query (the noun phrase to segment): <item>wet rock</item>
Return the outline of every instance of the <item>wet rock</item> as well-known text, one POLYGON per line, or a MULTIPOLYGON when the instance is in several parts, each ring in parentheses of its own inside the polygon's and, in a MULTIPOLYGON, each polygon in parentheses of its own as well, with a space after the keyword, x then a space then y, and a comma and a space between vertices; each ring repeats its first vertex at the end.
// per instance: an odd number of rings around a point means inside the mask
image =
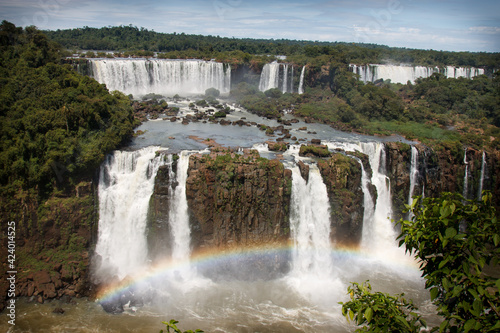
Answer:
POLYGON ((301 175, 303 179, 307 182, 308 182, 309 178, 309 169, 311 168, 302 161, 299 161, 298 165, 300 172, 301 175))
POLYGON ((63 314, 65 313, 64 309, 63 309, 59 307, 55 308, 52 312, 52 313, 57 314, 63 314))
POLYGON ((118 300, 115 300, 101 301, 100 304, 106 313, 117 314, 124 312, 123 304, 121 302, 119 298, 118 300))

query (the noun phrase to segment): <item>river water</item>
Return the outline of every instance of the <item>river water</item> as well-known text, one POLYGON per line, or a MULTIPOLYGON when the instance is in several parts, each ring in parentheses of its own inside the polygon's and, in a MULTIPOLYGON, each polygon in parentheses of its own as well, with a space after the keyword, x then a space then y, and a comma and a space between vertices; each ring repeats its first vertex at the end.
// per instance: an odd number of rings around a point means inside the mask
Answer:
MULTIPOLYGON (((347 288, 351 282, 370 280, 374 290, 395 294, 404 292, 420 308, 420 312, 435 326, 438 322, 416 263, 395 246, 395 240, 385 237, 395 233, 387 229, 387 212, 381 206, 390 194, 385 191, 386 179, 379 164, 383 150, 382 142, 388 140, 403 141, 400 137, 378 138, 340 132, 321 124, 306 124, 301 122, 287 127, 298 140, 320 139, 327 142, 330 148, 340 146, 368 152, 376 165, 376 171, 372 180, 380 193, 377 201, 378 207, 372 207, 373 230, 357 249, 338 248, 333 244, 323 244, 329 226, 321 221, 328 212, 322 205, 327 192, 321 188, 321 177, 313 178, 307 184, 301 179, 294 178, 294 200, 299 203, 308 199, 308 207, 317 207, 305 212, 300 206, 291 209, 295 214, 292 229, 293 243, 266 249, 238 249, 234 251, 184 255, 181 262, 169 262, 158 267, 137 264, 125 273, 134 281, 130 288, 144 295, 144 304, 126 304, 124 313, 115 315, 104 312, 98 301, 120 297, 125 289, 112 288, 97 300, 75 299, 70 303, 57 300, 39 304, 28 298, 17 299, 15 327, 0 322, 0 330, 10 332, 156 332, 165 327, 160 322, 177 319, 181 330, 201 329, 207 332, 351 332, 357 328, 341 316, 341 306, 337 303, 348 301, 347 288), (288 270, 269 271, 268 267, 288 267, 288 270), (54 308, 63 308, 64 314, 53 313, 54 308)), ((125 151, 146 151, 153 159, 155 154, 150 152, 152 146, 177 151, 205 149, 204 139, 212 139, 225 147, 257 147, 263 155, 274 156, 261 144, 270 138, 255 126, 222 125, 198 122, 183 126, 180 122, 159 119, 146 122, 137 129, 146 132, 135 138, 125 151)), ((241 120, 272 126, 280 126, 275 120, 262 119, 232 105, 234 110, 226 119, 233 121, 241 120)), ((189 100, 170 104, 181 109, 180 117, 193 112, 188 109, 189 100)), ((296 145, 284 154, 288 164, 298 159, 296 145)), ((98 253, 113 253, 112 258, 121 255, 108 250, 107 244, 99 244, 98 253)), ((123 252, 131 251, 129 246, 122 245, 123 252)), ((300 177, 298 171, 294 169, 293 177, 300 177)), ((116 266, 130 265, 130 260, 116 266)), ((140 169, 132 165, 130 172, 140 169)), ((313 174, 317 169, 311 164, 313 174)))

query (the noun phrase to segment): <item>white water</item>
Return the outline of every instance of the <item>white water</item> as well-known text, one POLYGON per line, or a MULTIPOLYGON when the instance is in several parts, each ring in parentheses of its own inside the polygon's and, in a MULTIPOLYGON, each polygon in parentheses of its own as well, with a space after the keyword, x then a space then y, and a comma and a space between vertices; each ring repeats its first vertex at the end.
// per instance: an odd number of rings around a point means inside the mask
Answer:
POLYGON ((350 67, 352 71, 360 76, 360 80, 364 82, 374 82, 380 79, 387 80, 391 80, 392 83, 400 83, 405 84, 409 81, 413 84, 417 78, 425 78, 429 77, 434 73, 442 73, 448 78, 453 78, 464 77, 468 79, 471 79, 476 76, 484 74, 484 69, 471 67, 471 68, 447 66, 442 68, 438 67, 391 65, 372 64, 366 65, 357 65, 351 64, 350 67))
POLYGON ((265 64, 261 73, 259 85, 259 90, 264 92, 270 89, 278 88, 284 93, 289 92, 293 92, 293 67, 288 64, 280 63, 276 61, 271 63, 265 64), (289 72, 289 67, 291 69, 289 72))
POLYGON ((483 150, 482 156, 481 171, 480 175, 480 179, 478 193, 478 197, 477 197, 479 201, 482 199, 482 194, 484 183, 485 174, 487 165, 486 162, 486 154, 483 150))
MULTIPOLYGON (((119 316, 109 316, 99 308, 88 310, 91 314, 85 317, 101 317, 92 324, 98 330, 103 330, 111 322, 122 331, 133 331, 140 327, 147 327, 154 331, 161 321, 173 318, 180 320, 182 328, 200 328, 207 331, 222 332, 344 332, 353 330, 341 315, 339 301, 347 301, 346 289, 350 281, 361 282, 369 278, 375 289, 391 293, 408 292, 420 305, 428 299, 417 269, 394 264, 391 257, 372 256, 373 249, 367 249, 366 255, 353 255, 335 250, 330 242, 330 216, 327 190, 316 164, 310 164, 309 182, 305 182, 295 164, 292 169, 291 234, 295 243, 291 256, 292 270, 283 278, 256 281, 218 280, 216 276, 208 275, 216 279, 212 282, 201 275, 193 277, 192 270, 204 272, 203 267, 209 262, 198 264, 190 262, 188 213, 185 198, 188 152, 182 151, 179 156, 175 178, 178 185, 172 195, 169 215, 174 243, 173 256, 179 259, 181 265, 174 265, 163 274, 156 276, 150 287, 156 300, 137 309, 137 313, 125 313, 119 316), (178 227, 180 233, 173 231, 178 227)), ((383 144, 377 143, 345 144, 357 151, 363 151, 369 154, 372 167, 378 159, 377 170, 383 170, 383 144)), ((372 220, 372 230, 379 228, 373 213, 378 209, 367 203, 372 202, 368 189, 369 179, 363 168, 363 189, 365 196, 365 221, 372 220)), ((229 258, 222 257, 215 261, 210 260, 210 265, 225 267, 229 258)), ((286 154, 298 158, 298 147, 292 146, 286 154)), ((109 209, 129 209, 124 202, 109 209)), ((121 248, 123 252, 129 251, 130 242, 135 240, 128 239, 127 245, 121 248)), ((365 236, 365 229, 362 236, 365 240, 374 235, 372 231, 365 236)), ((112 238, 123 236, 118 233, 105 240, 112 243, 112 238)), ((155 161, 154 153, 155 149, 151 149, 150 160, 155 161)), ((266 145, 256 146, 263 152, 267 150, 266 145)), ((72 327, 70 322, 59 327, 65 328, 72 327)), ((275 259, 261 263, 273 265, 275 259)), ((133 183, 135 178, 128 178, 133 183)))
MULTIPOLYGON (((416 147, 412 145, 411 148, 411 157, 410 178, 410 185, 408 201, 408 205, 411 206, 413 201, 413 193, 417 182, 418 172, 418 151, 416 147)), ((408 219, 410 220, 413 218, 413 214, 410 210, 408 219)))
POLYGON ((464 159, 463 163, 465 164, 465 172, 463 186, 463 195, 464 199, 468 199, 468 177, 469 177, 468 173, 468 169, 467 152, 467 148, 465 148, 464 159))
POLYGON ((144 267, 147 257, 147 247, 145 231, 150 198, 153 192, 155 177, 159 167, 163 162, 161 157, 156 157, 157 147, 149 147, 134 152, 116 151, 108 157, 101 167, 98 192, 99 196, 99 220, 98 239, 96 247, 96 252, 102 259, 101 263, 97 270, 96 275, 98 279, 116 276, 121 279, 128 275, 133 275, 144 267))
MULTIPOLYGON (((404 254, 404 250, 398 247, 396 240, 397 235, 392 220, 392 204, 390 186, 390 181, 386 174, 385 153, 385 146, 380 142, 364 142, 358 143, 336 142, 327 142, 328 149, 341 149, 347 151, 357 151, 366 154, 369 158, 370 165, 372 169, 372 174, 371 183, 376 187, 377 193, 377 198, 373 213, 365 213, 361 245, 362 249, 374 257, 386 263, 395 262, 406 262, 412 260, 404 254)), ((368 192, 366 187, 365 198, 365 202, 367 199, 368 192)))
POLYGON ((304 92, 304 82, 305 70, 305 66, 303 66, 301 72, 299 83, 298 93, 301 94, 305 93, 304 92))
POLYGON ((169 222, 171 229, 173 243, 172 254, 172 259, 177 262, 184 262, 189 261, 190 251, 190 244, 191 240, 190 233, 188 207, 186 195, 186 182, 189 163, 189 158, 190 154, 186 151, 182 151, 177 162, 177 176, 176 176, 178 185, 176 187, 171 200, 171 205, 169 215, 169 222))
POLYGON ((291 232, 294 243, 294 247, 292 255, 292 269, 286 280, 299 294, 315 304, 326 306, 331 304, 331 298, 338 298, 344 288, 344 284, 334 275, 331 253, 329 200, 326 187, 316 164, 310 164, 308 181, 306 182, 302 177, 299 169, 296 165, 292 167, 292 186, 290 224, 291 232))
MULTIPOLYGON (((362 190, 364 198, 363 201, 364 208, 363 219, 363 226, 368 226, 374 218, 374 205, 372 196, 369 189, 369 185, 371 181, 367 173, 361 160, 356 157, 352 157, 360 164, 362 171, 362 190)), ((368 228, 363 227, 362 234, 362 239, 369 239, 371 230, 368 228)))
POLYGON ((207 88, 217 88, 221 94, 227 94, 230 90, 231 71, 229 66, 214 61, 190 60, 146 59, 91 59, 93 76, 98 82, 105 84, 110 91, 117 90, 127 94, 132 94, 135 98, 151 93, 167 96, 172 96, 176 94, 189 95, 204 94, 207 88))

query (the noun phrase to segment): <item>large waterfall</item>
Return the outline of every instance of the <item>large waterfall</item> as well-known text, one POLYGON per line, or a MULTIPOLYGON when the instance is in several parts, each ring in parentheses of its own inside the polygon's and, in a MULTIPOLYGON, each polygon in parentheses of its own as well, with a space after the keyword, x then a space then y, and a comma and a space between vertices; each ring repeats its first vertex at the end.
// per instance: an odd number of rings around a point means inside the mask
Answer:
POLYGON ((351 64, 350 67, 351 71, 360 76, 360 80, 364 82, 374 82, 381 79, 386 80, 391 80, 392 83, 400 83, 405 84, 409 81, 414 83, 417 78, 426 78, 435 73, 442 73, 448 78, 453 78, 464 77, 471 80, 474 77, 485 73, 484 69, 471 67, 455 67, 451 66, 441 67, 412 66, 396 65, 385 65, 377 64, 359 65, 351 64))
POLYGON ((293 66, 285 63, 279 63, 275 61, 264 65, 260 78, 259 87, 259 91, 266 91, 274 88, 278 88, 284 93, 289 92, 293 92, 293 66))
POLYGON ((330 257, 330 222, 329 201, 326 187, 316 165, 312 164, 310 167, 308 181, 304 180, 297 165, 292 168, 292 174, 291 223, 291 230, 295 246, 293 257, 293 270, 295 274, 319 276, 330 276, 332 272, 332 265, 330 257))
POLYGON ((216 88, 223 94, 229 93, 230 89, 231 71, 230 66, 213 61, 191 60, 145 59, 92 59, 92 75, 98 81, 105 84, 110 91, 118 90, 126 94, 131 94, 136 97, 152 93, 168 96, 172 96, 176 94, 185 95, 203 94, 207 88, 216 88))
POLYGON ((157 147, 149 147, 135 152, 117 151, 107 157, 106 161, 101 165, 99 185, 99 220, 98 239, 95 252, 102 258, 96 273, 97 279, 115 277, 122 279, 129 274, 133 274, 142 269, 147 261, 147 244, 145 231, 150 198, 153 192, 155 177, 159 167, 163 162, 162 158, 156 156, 157 147))

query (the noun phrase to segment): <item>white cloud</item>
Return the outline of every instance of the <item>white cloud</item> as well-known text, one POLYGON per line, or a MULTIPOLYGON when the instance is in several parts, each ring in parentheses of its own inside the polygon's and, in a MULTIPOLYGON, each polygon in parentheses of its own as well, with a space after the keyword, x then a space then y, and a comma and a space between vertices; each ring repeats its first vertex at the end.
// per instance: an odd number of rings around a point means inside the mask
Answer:
POLYGON ((476 33, 493 34, 499 34, 500 32, 500 27, 479 26, 478 26, 474 27, 470 27, 469 30, 472 32, 476 33))

